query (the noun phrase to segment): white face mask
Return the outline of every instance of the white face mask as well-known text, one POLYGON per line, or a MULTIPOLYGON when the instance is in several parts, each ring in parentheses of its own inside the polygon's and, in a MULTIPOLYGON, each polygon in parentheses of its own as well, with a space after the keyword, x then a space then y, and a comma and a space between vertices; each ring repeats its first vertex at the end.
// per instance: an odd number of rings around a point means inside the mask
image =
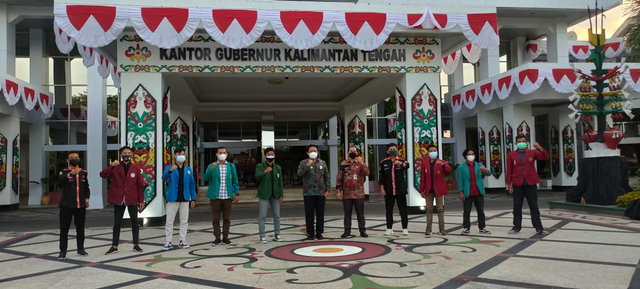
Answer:
POLYGON ((222 161, 225 161, 227 157, 227 155, 225 154, 221 154, 217 155, 218 159, 222 161))
POLYGON ((311 152, 310 154, 309 152, 309 157, 312 159, 316 159, 318 157, 318 153, 316 152, 311 152))
POLYGON ((470 162, 473 162, 475 159, 475 155, 470 155, 465 158, 470 162))

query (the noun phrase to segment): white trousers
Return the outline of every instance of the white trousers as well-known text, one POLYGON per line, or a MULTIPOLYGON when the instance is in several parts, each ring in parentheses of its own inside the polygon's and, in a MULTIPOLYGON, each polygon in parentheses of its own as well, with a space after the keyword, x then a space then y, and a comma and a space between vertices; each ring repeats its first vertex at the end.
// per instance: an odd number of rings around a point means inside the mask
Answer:
POLYGON ((190 202, 166 202, 166 223, 165 227, 166 241, 165 243, 168 244, 172 242, 173 232, 173 227, 176 214, 179 210, 180 214, 180 240, 186 243, 186 238, 188 226, 189 206, 190 202))

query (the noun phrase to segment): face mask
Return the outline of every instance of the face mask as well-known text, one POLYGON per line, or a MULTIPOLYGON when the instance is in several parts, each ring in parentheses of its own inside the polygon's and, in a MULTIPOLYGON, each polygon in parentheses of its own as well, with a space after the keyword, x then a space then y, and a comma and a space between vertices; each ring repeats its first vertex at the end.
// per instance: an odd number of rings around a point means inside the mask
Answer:
POLYGON ((316 152, 311 152, 310 154, 309 152, 309 157, 312 159, 316 159, 318 157, 318 153, 316 152))
POLYGON ((475 159, 475 155, 470 155, 465 158, 470 162, 473 162, 475 159))
POLYGON ((517 148, 523 150, 521 149, 525 149, 527 148, 527 144, 525 142, 521 142, 517 144, 517 148))
POLYGON ((131 156, 129 155, 123 155, 122 157, 122 161, 127 162, 129 162, 131 160, 131 156))
POLYGON ((354 152, 350 152, 352 153, 349 153, 349 156, 351 159, 355 159, 357 157, 357 153, 354 152))
POLYGON ((436 152, 429 152, 429 156, 431 159, 435 159, 437 157, 438 153, 436 152))
POLYGON ((227 157, 227 155, 225 154, 221 154, 217 155, 218 159, 222 161, 225 161, 227 157))
POLYGON ((267 156, 266 158, 268 162, 270 162, 274 161, 275 157, 273 156, 267 156))
POLYGON ((70 159, 69 162, 70 166, 75 167, 79 165, 80 164, 80 160, 78 159, 70 159))
POLYGON ((176 157, 177 162, 180 163, 181 163, 185 162, 186 158, 186 156, 182 155, 180 155, 176 157))
POLYGON ((393 157, 398 156, 398 151, 396 150, 390 150, 389 152, 389 156, 393 157))

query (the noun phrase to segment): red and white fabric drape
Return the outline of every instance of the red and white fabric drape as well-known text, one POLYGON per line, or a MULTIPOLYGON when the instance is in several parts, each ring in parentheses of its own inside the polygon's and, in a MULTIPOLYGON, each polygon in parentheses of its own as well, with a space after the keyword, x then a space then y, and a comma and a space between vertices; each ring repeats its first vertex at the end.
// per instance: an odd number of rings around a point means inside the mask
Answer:
MULTIPOLYGON (((97 63, 98 65, 98 71, 101 76, 106 79, 110 75, 114 83, 115 87, 120 87, 120 79, 121 75, 117 68, 116 64, 110 61, 95 49, 90 47, 77 44, 77 46, 79 53, 83 59, 83 65, 88 68, 91 67, 97 63)), ((66 52, 60 51, 64 53, 69 53, 73 49, 73 45, 75 45, 75 42, 69 42, 63 46, 66 52)))
POLYGON ((59 29, 56 34, 57 38, 71 37, 67 40, 61 39, 56 41, 62 49, 67 50, 71 39, 80 45, 95 48, 107 45, 116 39, 130 20, 137 33, 144 41, 161 48, 172 48, 180 45, 190 38, 198 27, 200 22, 215 41, 231 48, 245 48, 253 44, 262 34, 268 23, 272 25, 276 34, 286 45, 298 49, 307 49, 315 47, 320 44, 334 24, 346 43, 357 49, 372 50, 384 44, 396 25, 412 28, 416 27, 446 31, 458 26, 470 42, 481 49, 493 48, 499 45, 496 13, 461 14, 434 14, 428 9, 416 14, 355 12, 245 10, 226 10, 222 9, 113 6, 76 5, 54 4, 55 24, 59 29))
MULTIPOLYGON (((586 41, 570 41, 568 47, 568 53, 575 58, 581 60, 585 60, 589 58, 591 54, 591 49, 595 48, 586 41)), ((610 39, 607 39, 604 45, 605 57, 608 58, 614 58, 620 55, 625 50, 625 43, 624 38, 614 38, 610 39)), ((532 61, 544 53, 547 53, 547 43, 544 41, 528 41, 525 46, 526 52, 526 58, 528 61, 532 61)))
POLYGON ((25 108, 30 111, 34 109, 42 111, 46 117, 51 117, 53 110, 53 98, 49 95, 41 92, 27 85, 20 84, 18 80, 13 80, 0 76, 0 87, 5 99, 10 106, 16 105, 21 99, 25 108))
POLYGON ((482 52, 481 48, 475 45, 470 43, 462 48, 444 57, 441 62, 441 66, 444 72, 449 75, 455 72, 462 55, 466 58, 469 63, 475 63, 479 61, 482 52))

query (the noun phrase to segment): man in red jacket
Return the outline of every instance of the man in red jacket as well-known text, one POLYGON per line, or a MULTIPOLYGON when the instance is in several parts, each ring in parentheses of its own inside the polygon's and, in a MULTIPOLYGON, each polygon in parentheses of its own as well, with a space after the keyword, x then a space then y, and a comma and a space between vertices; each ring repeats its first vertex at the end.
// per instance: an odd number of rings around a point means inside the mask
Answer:
POLYGON ((138 244, 139 238, 139 229, 137 221, 138 210, 144 210, 144 181, 142 169, 137 165, 132 163, 132 148, 125 146, 120 149, 121 163, 117 160, 113 162, 99 174, 103 178, 111 178, 111 186, 108 192, 108 203, 114 204, 114 221, 112 245, 104 255, 118 253, 118 248, 121 225, 123 218, 125 209, 128 211, 131 221, 133 240, 134 245, 133 250, 136 252, 144 252, 138 244))
POLYGON ((432 231, 433 213, 433 203, 435 197, 438 216, 439 234, 442 235, 446 235, 444 224, 444 212, 443 203, 444 195, 448 194, 444 174, 452 171, 451 167, 443 160, 437 158, 438 154, 436 145, 429 145, 428 150, 429 154, 428 163, 423 163, 421 170, 421 180, 419 192, 426 201, 426 210, 427 226, 425 235, 431 235, 432 231))
POLYGON ((527 148, 526 136, 520 133, 516 137, 517 150, 509 153, 507 159, 507 170, 505 180, 509 194, 513 194, 513 214, 514 218, 513 223, 513 227, 508 234, 516 234, 520 232, 522 220, 522 208, 525 197, 530 209, 531 219, 532 223, 538 234, 547 235, 548 231, 544 230, 540 217, 540 213, 537 201, 537 185, 540 181, 535 166, 535 160, 547 160, 549 156, 548 152, 537 143, 533 144, 535 150, 527 148))

